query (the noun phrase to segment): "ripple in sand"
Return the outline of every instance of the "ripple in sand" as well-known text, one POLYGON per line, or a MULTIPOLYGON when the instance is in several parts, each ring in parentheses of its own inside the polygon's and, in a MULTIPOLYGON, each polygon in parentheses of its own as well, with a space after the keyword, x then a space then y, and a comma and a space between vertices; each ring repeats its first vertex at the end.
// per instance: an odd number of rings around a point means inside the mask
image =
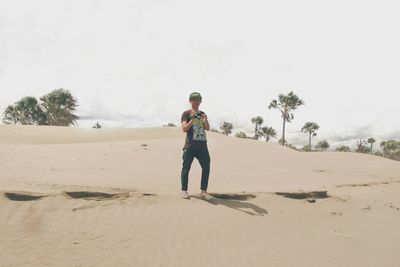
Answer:
POLYGON ((276 192, 277 195, 283 196, 288 198, 297 199, 319 199, 328 198, 329 196, 327 193, 327 191, 311 191, 309 192, 276 192))
POLYGON ((69 192, 64 192, 67 196, 76 199, 86 199, 101 200, 108 199, 125 197, 129 197, 129 193, 109 193, 101 192, 81 191, 71 191, 69 192))
POLYGON ((231 193, 223 194, 212 193, 211 195, 216 198, 218 199, 222 199, 235 200, 244 201, 255 198, 257 196, 253 194, 235 194, 231 193))
POLYGON ((42 195, 38 195, 31 193, 21 193, 9 192, 5 192, 4 194, 7 199, 14 201, 31 201, 38 200, 47 196, 42 195))

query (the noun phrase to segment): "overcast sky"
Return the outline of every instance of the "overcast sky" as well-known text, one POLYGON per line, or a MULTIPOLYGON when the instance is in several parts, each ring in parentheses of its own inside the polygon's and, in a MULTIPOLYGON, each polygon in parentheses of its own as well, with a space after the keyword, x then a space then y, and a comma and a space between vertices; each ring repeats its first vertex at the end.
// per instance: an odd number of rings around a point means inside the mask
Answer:
POLYGON ((253 128, 250 118, 260 114, 265 120, 265 125, 271 126, 281 132, 281 118, 277 111, 267 109, 268 104, 281 93, 293 91, 307 103, 296 111, 294 121, 287 125, 290 142, 301 146, 307 142, 307 135, 298 133, 306 121, 315 121, 321 128, 315 141, 326 139, 334 146, 344 142, 372 136, 379 140, 383 138, 400 138, 400 7, 397 1, 378 0, 294 1, 178 0, 118 0, 114 1, 86 0, 67 1, 55 0, 1 0, 0 9, 0 109, 27 95, 40 96, 53 89, 62 88, 70 90, 79 100, 80 127, 90 127, 96 120, 107 127, 126 127, 159 126, 168 122, 179 123, 182 111, 188 108, 188 96, 191 91, 199 91, 203 96, 202 108, 208 115, 213 128, 225 120, 231 121, 237 129, 250 132, 253 128))

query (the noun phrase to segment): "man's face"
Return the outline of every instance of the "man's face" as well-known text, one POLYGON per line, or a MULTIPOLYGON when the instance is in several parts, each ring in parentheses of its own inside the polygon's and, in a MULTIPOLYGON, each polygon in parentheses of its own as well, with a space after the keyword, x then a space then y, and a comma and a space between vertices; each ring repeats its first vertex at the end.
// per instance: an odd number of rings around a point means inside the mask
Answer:
POLYGON ((194 99, 190 100, 190 102, 193 108, 198 108, 200 105, 202 101, 201 99, 194 99))

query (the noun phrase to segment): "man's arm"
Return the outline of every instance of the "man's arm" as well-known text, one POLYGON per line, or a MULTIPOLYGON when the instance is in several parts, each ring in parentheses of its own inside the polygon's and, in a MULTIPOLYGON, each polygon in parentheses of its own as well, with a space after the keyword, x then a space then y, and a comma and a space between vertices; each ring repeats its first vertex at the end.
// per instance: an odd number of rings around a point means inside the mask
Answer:
POLYGON ((188 111, 187 111, 183 113, 181 117, 181 121, 182 127, 183 132, 188 132, 190 128, 191 128, 193 123, 192 118, 193 117, 188 114, 188 111))
POLYGON ((207 116, 205 113, 203 113, 202 118, 203 118, 204 126, 205 130, 209 131, 210 129, 210 127, 207 116))
POLYGON ((185 132, 189 131, 189 130, 192 126, 193 122, 193 119, 190 119, 190 121, 185 121, 187 120, 182 121, 182 128, 183 132, 185 132))

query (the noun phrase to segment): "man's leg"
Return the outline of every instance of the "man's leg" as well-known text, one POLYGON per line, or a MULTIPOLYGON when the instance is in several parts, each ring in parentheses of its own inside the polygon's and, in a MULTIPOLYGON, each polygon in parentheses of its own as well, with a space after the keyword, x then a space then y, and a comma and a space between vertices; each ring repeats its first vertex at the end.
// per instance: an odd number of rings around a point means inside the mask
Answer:
POLYGON ((202 170, 201 186, 201 190, 206 191, 207 191, 209 178, 210 170, 210 157, 209 153, 208 148, 202 148, 204 149, 199 149, 199 150, 196 156, 201 166, 202 170))
POLYGON ((181 175, 181 187, 182 191, 187 191, 188 189, 188 182, 189 172, 194 158, 194 154, 191 148, 184 150, 182 158, 183 160, 181 175))

